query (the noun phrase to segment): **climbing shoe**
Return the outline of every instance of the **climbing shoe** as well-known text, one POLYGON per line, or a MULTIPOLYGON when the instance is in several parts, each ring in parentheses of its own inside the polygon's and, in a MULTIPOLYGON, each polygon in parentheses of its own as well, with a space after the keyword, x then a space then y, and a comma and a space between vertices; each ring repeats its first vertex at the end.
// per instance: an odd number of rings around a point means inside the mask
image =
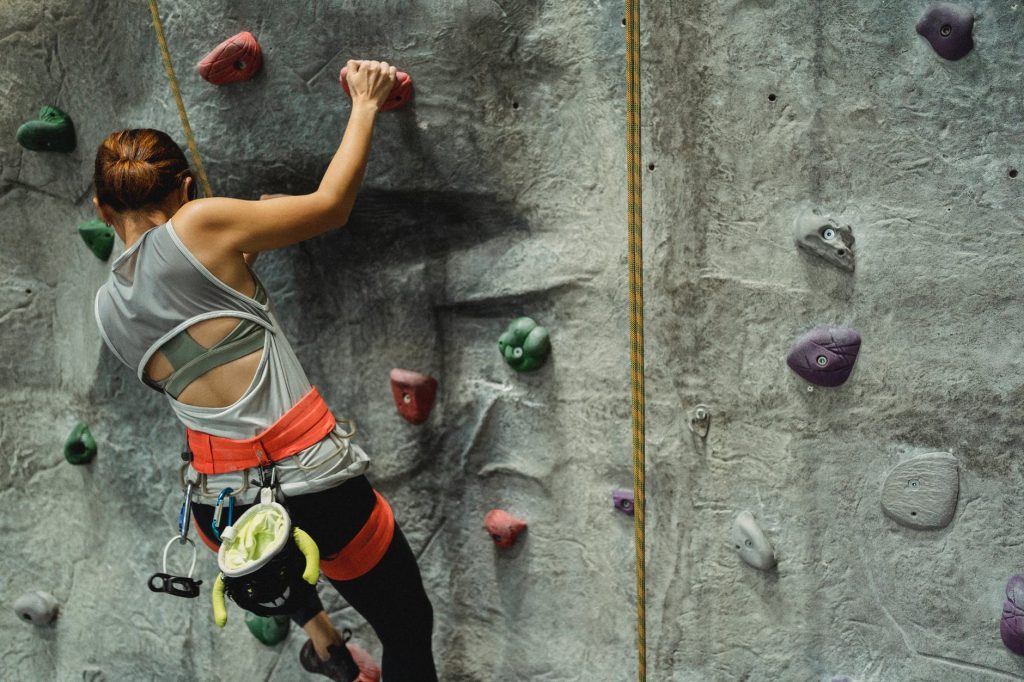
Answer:
MULTIPOLYGON (((348 649, 344 643, 330 646, 328 650, 330 657, 326 662, 320 658, 315 649, 311 640, 307 640, 300 652, 299 656, 302 667, 309 672, 325 676, 336 682, 353 682, 360 676, 360 670, 348 649)), ((351 636, 351 632, 345 631, 345 641, 351 636)))

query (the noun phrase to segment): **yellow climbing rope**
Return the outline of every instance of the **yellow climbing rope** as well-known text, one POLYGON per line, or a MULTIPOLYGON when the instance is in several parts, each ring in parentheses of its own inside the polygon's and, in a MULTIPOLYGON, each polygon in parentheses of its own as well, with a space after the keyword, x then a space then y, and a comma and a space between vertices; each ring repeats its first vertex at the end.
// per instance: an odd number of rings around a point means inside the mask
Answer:
POLYGON ((156 0, 149 0, 149 5, 163 61, 171 89, 175 98, 182 125, 198 176, 200 185, 205 196, 212 196, 212 192, 188 119, 175 73, 159 13, 156 0))
POLYGON ((642 682, 646 681, 646 590, 645 567, 645 410, 644 377, 643 286, 642 242, 642 185, 640 29, 639 0, 625 0, 627 94, 628 246, 630 329, 630 363, 631 375, 633 454, 637 621, 638 679, 642 682))

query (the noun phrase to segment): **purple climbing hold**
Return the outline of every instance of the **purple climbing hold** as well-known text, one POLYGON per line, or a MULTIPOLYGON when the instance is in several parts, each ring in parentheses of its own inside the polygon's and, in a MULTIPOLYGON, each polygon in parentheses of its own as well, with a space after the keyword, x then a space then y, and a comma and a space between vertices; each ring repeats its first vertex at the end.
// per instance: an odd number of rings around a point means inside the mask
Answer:
POLYGON ((821 325, 813 329, 799 338, 791 348, 787 356, 787 363, 792 370, 806 380, 816 385, 827 387, 834 387, 843 384, 851 373, 861 345, 861 337, 856 331, 848 327, 821 325))
POLYGON ((944 2, 937 2, 931 4, 916 26, 917 32, 926 39, 940 56, 948 60, 959 60, 968 54, 974 46, 972 32, 975 17, 972 10, 962 6, 944 2))
POLYGON ((634 515, 634 491, 626 489, 613 489, 612 494, 613 504, 616 509, 630 516, 634 515))
POLYGON ((1004 602, 1000 624, 1000 634, 1005 646, 1013 652, 1019 655, 1024 655, 1024 576, 1014 575, 1009 580, 1006 587, 1006 601, 1004 602))

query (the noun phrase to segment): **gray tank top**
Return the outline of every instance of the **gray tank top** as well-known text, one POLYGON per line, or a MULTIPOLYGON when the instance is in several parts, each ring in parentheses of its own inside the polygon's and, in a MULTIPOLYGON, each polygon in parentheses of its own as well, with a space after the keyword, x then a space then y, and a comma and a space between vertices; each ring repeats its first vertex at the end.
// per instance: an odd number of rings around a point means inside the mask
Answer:
MULTIPOLYGON (((275 422, 312 388, 281 328, 269 300, 264 304, 233 289, 210 273, 180 241, 170 221, 151 229, 112 263, 110 277, 96 294, 95 315, 103 339, 114 355, 148 385, 144 370, 154 353, 179 333, 204 320, 220 317, 248 320, 265 328, 263 355, 250 386, 236 403, 226 407, 210 408, 185 404, 164 393, 173 410, 183 425, 205 433, 238 440, 252 438, 275 422)), ((323 441, 278 463, 275 468, 284 496, 291 496, 325 490, 366 471, 369 459, 340 424, 323 441)), ((198 487, 201 494, 215 495, 226 486, 238 491, 251 476, 250 471, 203 476, 191 470, 190 479, 203 478, 198 487)), ((251 485, 246 493, 235 499, 241 504, 256 499, 256 490, 251 485)))

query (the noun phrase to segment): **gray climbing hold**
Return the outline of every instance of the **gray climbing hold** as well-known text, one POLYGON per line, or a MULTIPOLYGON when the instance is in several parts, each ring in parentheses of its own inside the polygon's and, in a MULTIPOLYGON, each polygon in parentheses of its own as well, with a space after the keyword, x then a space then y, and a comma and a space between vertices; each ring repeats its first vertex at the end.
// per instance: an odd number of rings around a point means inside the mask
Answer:
POLYGON ((94 666, 90 666, 83 669, 82 674, 82 682, 105 682, 106 677, 102 669, 94 666))
POLYGON ((889 473, 883 486, 881 502, 885 514, 902 525, 921 530, 938 529, 947 526, 954 517, 959 491, 959 471, 958 460, 947 452, 936 452, 918 456, 897 465, 889 473))
POLYGON ((750 511, 742 511, 734 521, 732 531, 732 540, 734 548, 744 562, 755 568, 762 570, 769 570, 776 566, 777 562, 773 547, 750 511))
POLYGON ((14 602, 14 610, 20 619, 34 625, 45 625, 54 621, 57 616, 59 608, 58 601, 50 594, 43 591, 34 591, 23 595, 14 602))
POLYGON ((853 248, 855 241, 850 225, 841 225, 830 216, 806 207, 796 218, 793 225, 793 237, 797 246, 811 254, 841 269, 852 272, 855 268, 855 260, 853 248))

